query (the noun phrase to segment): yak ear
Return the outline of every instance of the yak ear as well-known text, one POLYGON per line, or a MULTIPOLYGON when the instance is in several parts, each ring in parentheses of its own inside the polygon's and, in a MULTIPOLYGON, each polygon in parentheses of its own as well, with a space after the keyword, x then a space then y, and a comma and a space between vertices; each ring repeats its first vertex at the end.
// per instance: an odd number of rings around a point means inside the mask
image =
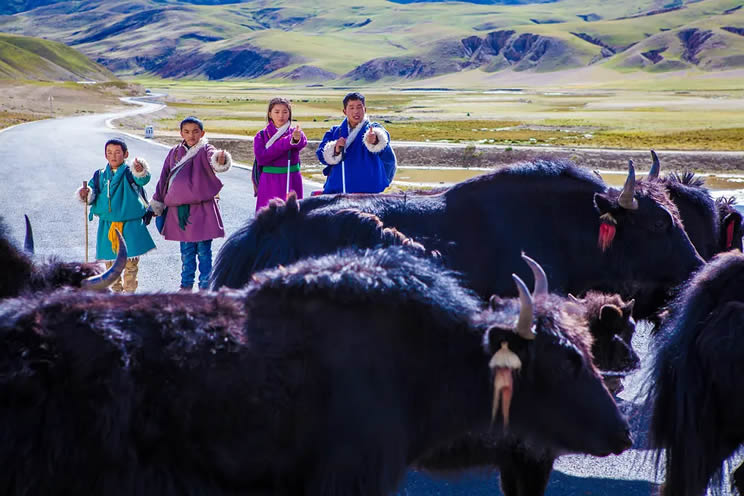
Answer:
POLYGON ((601 214, 609 213, 617 209, 617 203, 602 193, 595 193, 593 199, 594 205, 597 211, 601 214))
POLYGON ((616 319, 622 319, 623 315, 622 310, 618 306, 611 304, 606 304, 601 307, 600 312, 600 320, 604 322, 610 322, 616 319))

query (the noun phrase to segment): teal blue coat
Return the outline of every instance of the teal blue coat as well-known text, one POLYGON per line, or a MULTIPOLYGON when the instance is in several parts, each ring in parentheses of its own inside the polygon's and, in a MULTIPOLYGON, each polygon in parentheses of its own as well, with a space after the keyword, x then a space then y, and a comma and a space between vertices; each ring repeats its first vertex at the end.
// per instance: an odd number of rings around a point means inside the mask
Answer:
MULTIPOLYGON (((115 175, 108 164, 99 175, 98 194, 91 199, 90 220, 94 215, 99 217, 99 222, 96 246, 96 260, 114 260, 116 255, 107 236, 112 222, 123 222, 123 236, 127 246, 129 258, 139 256, 155 248, 154 242, 147 228, 141 220, 148 206, 126 178, 126 171, 130 166, 126 162, 117 169, 115 175)), ((134 177, 134 181, 139 185, 144 186, 151 180, 149 172, 143 177, 134 177)), ((93 184, 93 177, 89 183, 93 184)))

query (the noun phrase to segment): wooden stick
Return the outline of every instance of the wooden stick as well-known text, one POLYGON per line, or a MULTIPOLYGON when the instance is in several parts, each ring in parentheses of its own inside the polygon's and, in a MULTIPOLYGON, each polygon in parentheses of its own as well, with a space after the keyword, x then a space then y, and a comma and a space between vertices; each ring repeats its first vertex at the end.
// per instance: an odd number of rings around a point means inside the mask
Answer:
POLYGON ((83 191, 86 192, 86 197, 84 203, 84 207, 85 217, 84 215, 85 223, 85 262, 88 263, 88 214, 87 191, 87 181, 83 181, 83 191))

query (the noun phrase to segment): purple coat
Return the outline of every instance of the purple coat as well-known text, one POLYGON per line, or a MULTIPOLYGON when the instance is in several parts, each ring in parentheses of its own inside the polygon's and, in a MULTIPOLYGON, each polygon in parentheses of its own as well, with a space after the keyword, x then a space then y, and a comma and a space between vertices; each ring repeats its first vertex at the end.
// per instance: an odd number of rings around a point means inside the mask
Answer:
POLYGON ((165 160, 161 175, 152 198, 153 209, 158 214, 158 207, 168 207, 162 233, 166 240, 195 242, 214 239, 225 235, 223 224, 216 196, 224 185, 216 176, 215 172, 223 172, 230 168, 231 162, 230 155, 226 152, 226 163, 222 165, 217 164, 215 153, 218 151, 203 138, 203 143, 199 143, 190 149, 186 147, 184 142, 172 148, 165 160), (190 205, 189 222, 184 229, 179 228, 177 206, 186 204, 190 205), (170 179, 171 172, 188 153, 189 156, 183 167, 170 179))
MULTIPOLYGON (((307 138, 303 132, 298 143, 292 144, 291 139, 294 128, 290 127, 281 138, 277 139, 267 150, 265 144, 277 131, 277 127, 270 121, 266 128, 257 134, 254 140, 254 153, 257 163, 261 167, 278 167, 286 170, 288 157, 292 165, 299 164, 299 151, 307 145, 307 138)), ((280 198, 285 200, 287 185, 287 174, 275 174, 263 172, 261 176, 257 193, 256 211, 269 203, 271 198, 280 198)), ((295 191, 299 199, 303 198, 302 177, 300 171, 290 172, 289 183, 289 191, 295 191)))

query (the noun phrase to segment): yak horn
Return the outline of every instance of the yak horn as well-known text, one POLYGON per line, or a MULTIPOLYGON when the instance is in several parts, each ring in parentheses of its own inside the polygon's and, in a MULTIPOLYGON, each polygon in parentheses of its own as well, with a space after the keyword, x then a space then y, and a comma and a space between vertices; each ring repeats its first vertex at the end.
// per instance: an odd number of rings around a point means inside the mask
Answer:
POLYGON ((660 163, 657 155, 654 150, 651 150, 652 159, 653 161, 652 166, 648 174, 647 178, 652 179, 656 179, 659 177, 660 169, 660 163))
POLYGON ((34 243, 33 234, 30 222, 28 216, 24 214, 26 229, 24 244, 24 250, 29 254, 34 255, 34 243))
POLYGON ((521 257, 529 266, 532 271, 535 282, 534 289, 532 295, 533 299, 539 296, 548 296, 548 283, 546 274, 541 266, 533 259, 528 256, 522 251, 521 257))
POLYGON ((529 340, 534 340, 536 336, 532 323, 534 314, 532 297, 530 295, 525 284, 516 274, 512 274, 512 277, 518 289, 520 301, 520 314, 515 332, 524 339, 529 340))
POLYGON ((117 228, 116 233, 119 243, 119 248, 116 259, 111 267, 107 271, 102 274, 90 277, 82 281, 81 285, 83 289, 92 290, 100 290, 108 288, 112 284, 119 278, 126 264, 127 258, 127 248, 123 237, 117 228))
POLYGON ((638 210, 638 201, 634 198, 635 186, 635 171, 633 161, 629 159, 628 170, 628 176, 622 191, 618 198, 618 202, 621 207, 628 210, 638 210))
POLYGON ((581 301, 575 296, 571 293, 567 293, 569 294, 567 295, 570 300, 575 303, 581 303, 581 301))

